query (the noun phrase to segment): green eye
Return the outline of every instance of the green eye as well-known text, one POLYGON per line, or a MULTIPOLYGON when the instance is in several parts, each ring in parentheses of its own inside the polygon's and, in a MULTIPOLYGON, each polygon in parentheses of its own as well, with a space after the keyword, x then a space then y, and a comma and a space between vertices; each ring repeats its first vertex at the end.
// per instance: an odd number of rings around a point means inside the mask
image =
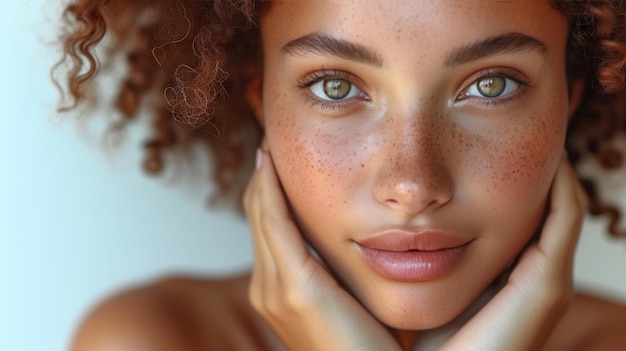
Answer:
POLYGON ((337 79, 330 80, 323 80, 323 88, 325 95, 331 99, 337 100, 345 98, 349 93, 352 87, 351 83, 345 80, 337 79))
POLYGON ((507 86, 505 78, 498 76, 494 77, 483 78, 477 81, 476 87, 479 93, 485 97, 497 97, 501 95, 505 90, 506 86, 507 86))
POLYGON ((487 99, 502 98, 516 93, 520 89, 520 85, 519 81, 507 77, 503 75, 493 75, 491 76, 484 76, 478 79, 461 94, 461 98, 469 98, 471 97, 487 99))
POLYGON ((321 79, 314 83, 309 87, 310 91, 319 99, 327 101, 332 101, 347 100, 351 98, 357 97, 363 94, 360 89, 359 89, 349 81, 345 79, 338 78, 321 79))

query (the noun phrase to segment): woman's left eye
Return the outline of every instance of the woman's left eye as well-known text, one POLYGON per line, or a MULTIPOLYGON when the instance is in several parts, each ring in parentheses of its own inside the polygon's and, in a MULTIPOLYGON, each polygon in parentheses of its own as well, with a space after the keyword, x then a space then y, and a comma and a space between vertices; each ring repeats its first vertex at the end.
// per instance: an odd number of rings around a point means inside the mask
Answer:
POLYGON ((310 91, 318 98, 327 101, 338 101, 360 96, 363 94, 361 90, 356 87, 346 79, 336 78, 329 79, 320 80, 310 85, 310 91))
POLYGON ((493 76, 481 77, 459 96, 460 99, 469 97, 490 98, 503 98, 516 92, 520 87, 520 83, 510 78, 500 75, 495 75, 493 76))

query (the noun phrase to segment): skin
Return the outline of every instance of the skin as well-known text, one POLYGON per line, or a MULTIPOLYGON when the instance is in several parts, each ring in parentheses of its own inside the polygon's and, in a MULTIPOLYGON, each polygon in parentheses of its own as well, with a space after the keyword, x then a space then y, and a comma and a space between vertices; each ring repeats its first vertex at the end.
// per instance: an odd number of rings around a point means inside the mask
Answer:
POLYGON ((250 105, 265 128, 266 139, 244 199, 256 253, 252 275, 225 280, 177 277, 126 292, 106 301, 88 316, 73 343, 72 350, 154 350, 278 349, 317 350, 394 350, 418 348, 429 332, 459 316, 515 258, 519 257, 498 293, 468 321, 455 326, 441 350, 620 350, 625 342, 626 309, 621 305, 579 294, 573 300, 572 273, 573 256, 587 200, 562 150, 568 118, 581 92, 576 81, 570 97, 563 63, 568 22, 545 2, 368 1, 278 2, 260 19, 265 67, 248 91, 250 105), (377 275, 365 264, 352 243, 390 226, 434 229, 473 239, 471 247, 455 269, 440 279, 419 283, 396 282, 377 275), (546 48, 501 53, 451 66, 444 64, 451 51, 490 37, 516 31, 540 40, 546 48), (313 33, 323 33, 369 47, 382 62, 378 66, 331 55, 283 49, 292 40, 313 33), (346 71, 340 78, 347 79, 361 92, 336 109, 313 99, 319 91, 305 79, 311 72, 330 69, 346 71), (498 103, 465 95, 486 69, 499 68, 530 83, 498 103), (305 238, 321 256, 323 264, 306 250, 305 238), (439 26, 454 19, 455 26, 439 26))
POLYGON ((567 20, 546 2, 380 2, 376 1, 308 2, 275 3, 261 22, 264 53, 263 118, 269 151, 298 227, 346 289, 383 323, 397 329, 430 329, 448 322, 464 311, 519 253, 535 232, 545 210, 547 196, 562 150, 568 116, 572 113, 564 67, 567 20), (399 282, 383 278, 366 265, 354 243, 389 227, 438 230, 474 240, 461 264, 444 278, 424 283, 399 282), (443 64, 452 51, 481 40, 514 31, 541 40, 548 49, 496 54, 450 67, 443 64), (282 48, 290 41, 312 33, 322 33, 370 48, 384 62, 380 67, 323 53, 290 53, 282 48), (348 98, 343 106, 335 108, 320 104, 310 87, 298 87, 312 71, 343 70, 365 97, 348 98), (460 95, 489 70, 530 81, 505 97, 489 99, 479 95, 460 99, 460 95), (454 19, 455 26, 436 25, 454 19))

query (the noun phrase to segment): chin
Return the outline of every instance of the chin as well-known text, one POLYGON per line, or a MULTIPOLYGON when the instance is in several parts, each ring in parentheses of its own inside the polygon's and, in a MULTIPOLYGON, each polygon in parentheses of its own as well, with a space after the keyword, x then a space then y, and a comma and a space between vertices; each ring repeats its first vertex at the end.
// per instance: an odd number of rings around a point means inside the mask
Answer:
POLYGON ((418 309, 414 310, 401 309, 397 310, 390 308, 386 308, 381 314, 375 313, 375 315, 382 323, 391 328, 399 330, 428 330, 437 328, 443 326, 452 321, 462 313, 462 311, 455 313, 451 311, 445 311, 445 307, 435 308, 430 307, 423 311, 418 309), (442 313, 443 310, 448 313, 442 313))
POLYGON ((396 287, 386 291, 368 291, 368 296, 362 296, 361 302, 380 322, 391 328, 401 330, 425 330, 434 329, 446 325, 461 315, 470 307, 480 293, 470 295, 467 290, 461 296, 458 289, 447 289, 440 287, 423 287, 415 290, 415 286, 407 286, 403 289, 396 287))

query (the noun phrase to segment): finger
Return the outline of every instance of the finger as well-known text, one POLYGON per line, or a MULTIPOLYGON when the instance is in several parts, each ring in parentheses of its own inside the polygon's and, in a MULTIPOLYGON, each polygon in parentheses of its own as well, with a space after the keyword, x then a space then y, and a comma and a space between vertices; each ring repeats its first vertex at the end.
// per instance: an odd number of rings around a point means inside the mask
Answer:
POLYGON ((259 208, 257 198, 257 189, 258 178, 255 172, 252 176, 244 193, 244 208, 250 229, 254 253, 253 276, 256 274, 259 267, 263 267, 262 262, 263 257, 270 253, 263 241, 259 236, 260 236, 257 223, 259 222, 259 208))
MULTIPOLYGON (((252 175, 250 180, 244 193, 244 208, 248 220, 248 224, 251 230, 254 253, 254 263, 253 270, 263 266, 262 263, 262 259, 268 255, 269 251, 263 241, 259 236, 261 235, 258 229, 258 225, 259 221, 261 204, 259 204, 258 186, 259 180, 257 169, 252 175)), ((257 158, 258 160, 260 151, 257 149, 257 158)))
MULTIPOLYGON (((279 181, 274 169, 271 157, 268 153, 259 150, 258 157, 260 161, 249 187, 246 198, 250 214, 250 225, 253 232, 253 236, 259 251, 261 259, 255 262, 265 268, 265 278, 272 281, 279 280, 286 284, 297 280, 293 275, 298 273, 308 260, 314 260, 306 249, 305 244, 296 225, 291 219, 279 181)), ((267 286, 272 287, 274 283, 268 282, 267 286)))
POLYGON ((301 236, 299 230, 291 218, 282 189, 275 171, 271 156, 268 152, 261 151, 261 160, 256 176, 258 176, 258 203, 262 204, 259 209, 258 228, 271 253, 275 260, 280 260, 279 266, 282 264, 294 264, 303 261, 308 255, 304 241, 301 236))
MULTIPOLYGON (((254 261, 252 269, 252 275, 249 290, 249 299, 257 310, 263 314, 268 309, 266 305, 269 297, 276 296, 276 289, 278 277, 278 268, 262 232, 261 225, 261 217, 265 208, 272 207, 263 202, 260 189, 262 180, 259 174, 259 167, 257 167, 250 180, 244 194, 244 207, 246 212, 251 233, 254 252, 254 261)), ((263 155, 260 149, 257 152, 257 163, 262 160, 263 155)))
POLYGON ((560 162, 553 183, 550 194, 550 210, 539 241, 539 248, 551 257, 558 259, 567 259, 573 257, 575 248, 579 238, 586 207, 584 191, 578 181, 575 173, 568 161, 564 157, 560 162))

